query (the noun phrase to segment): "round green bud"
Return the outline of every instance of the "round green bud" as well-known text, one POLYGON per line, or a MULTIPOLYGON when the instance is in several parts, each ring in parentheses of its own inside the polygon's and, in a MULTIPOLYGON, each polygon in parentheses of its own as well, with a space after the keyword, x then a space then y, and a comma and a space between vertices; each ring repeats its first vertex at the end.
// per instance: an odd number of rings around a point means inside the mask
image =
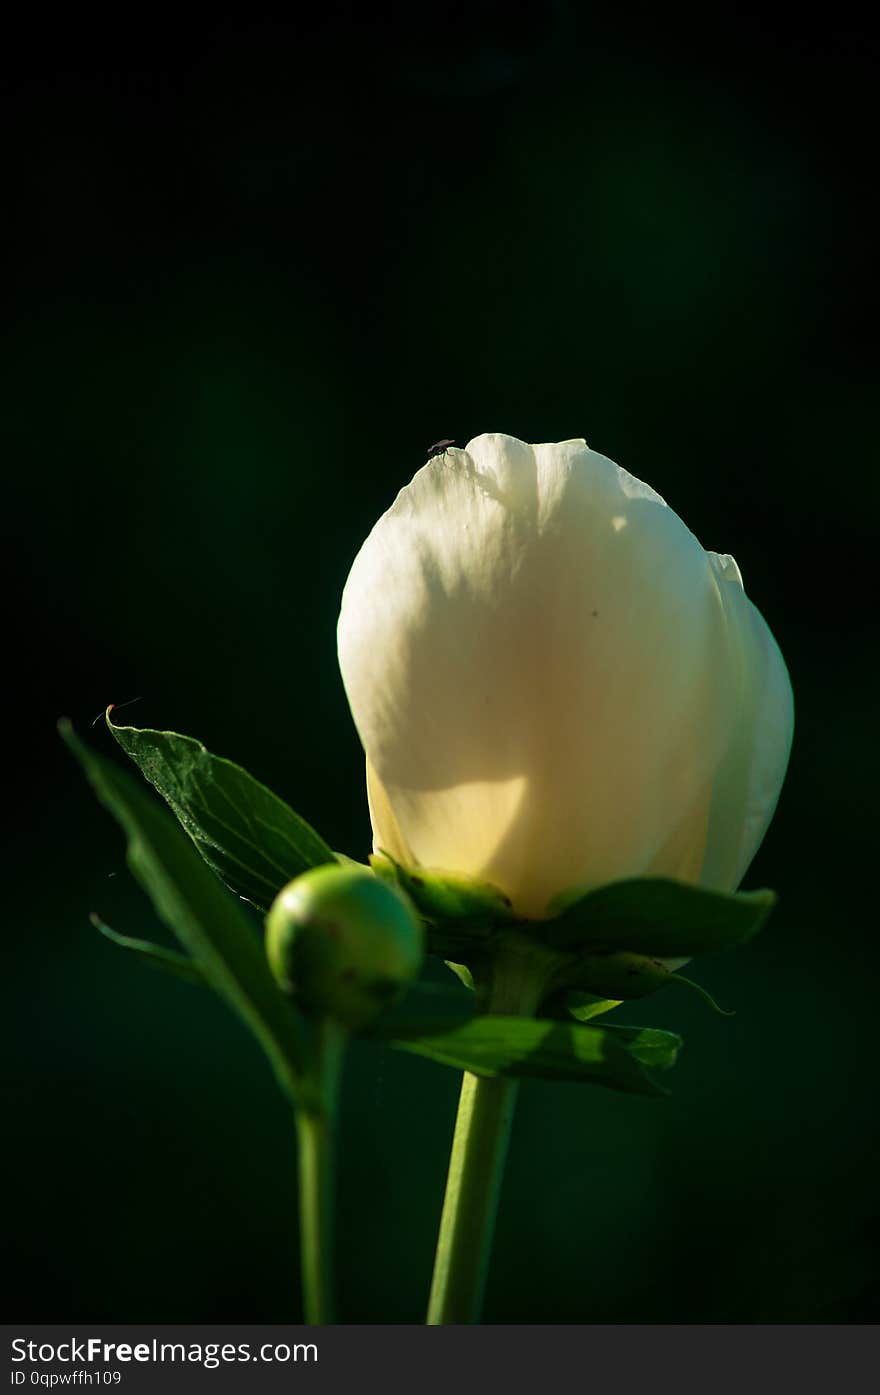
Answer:
POLYGON ((350 1028, 362 1027, 388 1006, 418 973, 424 956, 422 927, 404 893, 357 867, 327 865, 309 870, 288 884, 277 896, 266 918, 266 952, 273 975, 285 991, 291 993, 303 1010, 313 1015, 330 1017, 350 1028))

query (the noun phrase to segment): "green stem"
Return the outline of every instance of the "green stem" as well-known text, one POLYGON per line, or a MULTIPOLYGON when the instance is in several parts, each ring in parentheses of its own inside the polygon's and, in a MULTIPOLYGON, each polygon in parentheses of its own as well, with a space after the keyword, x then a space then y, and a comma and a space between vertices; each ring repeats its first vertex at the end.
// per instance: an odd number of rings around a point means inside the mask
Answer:
POLYGON ((301 1268, 305 1322, 310 1325, 325 1325, 334 1322, 333 1297, 333 1227, 335 1168, 335 1141, 339 1074, 346 1035, 338 1024, 325 1019, 314 1023, 312 1042, 313 1047, 312 1094, 297 1110, 298 1162, 301 1268))
POLYGON ((481 1078, 465 1072, 463 1078, 446 1187, 427 1318, 429 1326, 478 1322, 481 1311, 503 1174, 519 1082, 509 1078, 481 1078))
MULTIPOLYGON (((427 1320, 429 1325, 471 1324, 480 1320, 501 1188, 519 1082, 508 1077, 481 1078, 466 1072, 463 1077, 437 1246, 427 1320)), ((547 981, 543 966, 524 955, 499 958, 492 968, 486 1011, 496 1015, 534 1015, 547 981)))

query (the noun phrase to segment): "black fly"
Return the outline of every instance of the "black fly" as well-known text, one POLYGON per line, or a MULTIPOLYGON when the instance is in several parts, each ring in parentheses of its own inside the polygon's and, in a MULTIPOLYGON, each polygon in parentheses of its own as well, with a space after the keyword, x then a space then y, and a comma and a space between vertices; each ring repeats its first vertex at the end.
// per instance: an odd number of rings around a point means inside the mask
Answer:
POLYGON ((447 451, 450 446, 454 445, 454 438, 441 440, 430 446, 427 452, 427 459, 432 459, 439 456, 445 456, 447 451))

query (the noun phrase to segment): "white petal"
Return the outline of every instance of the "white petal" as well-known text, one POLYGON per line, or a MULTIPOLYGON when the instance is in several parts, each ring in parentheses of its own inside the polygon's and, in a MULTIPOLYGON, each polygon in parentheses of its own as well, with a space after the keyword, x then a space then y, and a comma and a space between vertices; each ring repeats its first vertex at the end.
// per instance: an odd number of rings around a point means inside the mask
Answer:
POLYGON ((779 649, 763 617, 744 593, 740 572, 733 558, 710 553, 728 623, 732 657, 731 672, 736 694, 736 708, 729 746, 713 783, 701 883, 720 890, 735 890, 761 843, 775 809, 787 766, 793 735, 793 700, 789 677, 779 649))
POLYGON ((366 773, 368 804, 374 836, 374 851, 385 853, 403 866, 411 866, 415 860, 403 836, 384 787, 372 767, 368 758, 366 764, 366 773))
MULTIPOLYGON (((353 715, 400 841, 421 864, 486 878, 502 887, 524 915, 541 915, 551 897, 568 886, 596 884, 653 868, 697 814, 727 741, 736 694, 728 670, 727 625, 712 567, 698 542, 654 491, 578 441, 532 447, 507 436, 487 435, 426 464, 374 528, 354 564, 345 589, 339 627, 340 663, 353 715)), ((376 843, 388 836, 372 796, 376 843)), ((677 848, 676 859, 694 860, 692 849, 677 848)))

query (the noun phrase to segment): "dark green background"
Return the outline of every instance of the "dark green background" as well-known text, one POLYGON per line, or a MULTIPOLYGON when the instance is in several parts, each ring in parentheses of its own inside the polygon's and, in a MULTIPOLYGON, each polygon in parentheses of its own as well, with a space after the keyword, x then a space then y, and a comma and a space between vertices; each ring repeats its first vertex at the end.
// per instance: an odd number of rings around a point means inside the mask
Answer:
MULTIPOLYGON (((9 1320, 276 1321, 298 1314, 291 1125, 260 1053, 230 1013, 205 994, 141 971, 89 929, 90 909, 129 933, 160 933, 124 868, 122 841, 54 737, 54 719, 66 712, 82 732, 106 702, 141 696, 129 719, 197 735, 274 785, 338 847, 363 857, 369 837, 360 752, 336 669, 334 628, 341 587, 359 542, 438 437, 502 430, 536 442, 580 435, 659 489, 708 547, 733 551, 790 664, 799 717, 793 761, 777 819, 745 885, 778 887, 781 907, 754 948, 695 970, 737 1017, 718 1019, 676 989, 642 1006, 641 1020, 682 1030, 687 1043, 669 1101, 655 1103, 590 1089, 529 1083, 522 1089, 487 1306, 489 1321, 860 1322, 877 1316, 876 933, 876 439, 873 191, 876 44, 842 5, 811 24, 796 13, 678 20, 563 3, 527 6, 344 7, 279 27, 251 19, 165 27, 151 14, 23 30, 7 53, 8 330, 3 356, 7 588, 8 722, 11 828, 5 893, 11 1047, 3 1055, 9 1320)), ((340 1196, 340 1310, 349 1322, 421 1319, 457 1088, 453 1072, 362 1044, 347 1070, 340 1196)))

